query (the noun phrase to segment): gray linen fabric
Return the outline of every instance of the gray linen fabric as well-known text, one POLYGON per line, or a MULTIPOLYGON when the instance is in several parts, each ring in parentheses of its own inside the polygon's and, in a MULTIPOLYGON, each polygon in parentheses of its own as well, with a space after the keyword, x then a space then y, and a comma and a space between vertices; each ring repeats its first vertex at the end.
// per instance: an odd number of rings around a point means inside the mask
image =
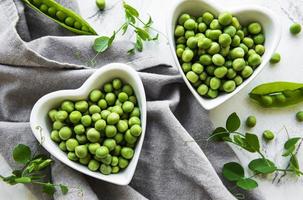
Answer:
MULTIPOLYGON (((220 169, 224 162, 236 159, 229 147, 223 144, 206 144, 205 139, 212 129, 207 113, 197 102, 186 87, 176 68, 169 66, 171 58, 161 56, 161 52, 169 51, 167 44, 163 43, 158 44, 142 53, 129 57, 125 52, 132 44, 127 41, 118 41, 113 47, 103 54, 97 57, 97 68, 114 61, 128 63, 137 69, 143 81, 147 97, 147 131, 141 154, 134 177, 129 186, 118 186, 94 179, 71 169, 58 161, 54 164, 48 174, 54 183, 65 183, 71 187, 70 192, 63 197, 59 192, 54 195, 54 199, 112 199, 224 199, 228 200, 234 198, 221 181, 217 173, 220 169)), ((38 144, 32 134, 28 123, 31 109, 35 102, 42 96, 50 92, 62 89, 71 89, 79 87, 95 70, 87 67, 86 61, 93 57, 94 53, 91 48, 94 38, 93 36, 75 36, 41 15, 23 6, 20 0, 0 0, 0 128, 0 152, 12 167, 16 166, 10 156, 13 147, 18 143, 28 144, 36 151, 45 152, 38 144)), ((31 186, 38 199, 49 199, 49 197, 41 193, 39 187, 31 186)), ((68 7, 77 8, 75 1, 61 1, 68 7)))

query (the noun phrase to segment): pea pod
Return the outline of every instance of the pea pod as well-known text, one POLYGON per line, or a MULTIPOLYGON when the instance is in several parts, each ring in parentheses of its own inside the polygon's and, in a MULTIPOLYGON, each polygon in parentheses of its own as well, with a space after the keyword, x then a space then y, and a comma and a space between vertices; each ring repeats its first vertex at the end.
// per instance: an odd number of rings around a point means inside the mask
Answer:
POLYGON ((22 0, 23 2, 33 9, 45 15, 63 27, 77 34, 84 35, 98 35, 95 31, 81 16, 77 14, 73 11, 65 7, 53 0, 22 0))
POLYGON ((257 102, 263 107, 269 108, 274 107, 284 107, 296 104, 303 101, 303 83, 285 82, 270 82, 272 83, 268 83, 262 84, 254 88, 249 94, 250 98, 251 98, 257 102))

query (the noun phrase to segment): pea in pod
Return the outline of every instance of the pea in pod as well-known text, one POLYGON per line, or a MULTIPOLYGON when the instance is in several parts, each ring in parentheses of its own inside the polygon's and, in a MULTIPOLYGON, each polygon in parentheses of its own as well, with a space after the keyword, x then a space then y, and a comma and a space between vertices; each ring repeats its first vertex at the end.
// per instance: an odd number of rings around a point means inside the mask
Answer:
POLYGON ((65 7, 53 0, 22 0, 23 2, 33 9, 45 15, 63 27, 77 34, 84 35, 98 35, 95 31, 81 16, 77 14, 73 11, 65 7))
POLYGON ((303 83, 285 82, 270 82, 272 83, 268 83, 262 84, 254 88, 249 94, 250 98, 254 100, 259 103, 262 107, 269 108, 280 107, 284 107, 296 104, 303 101, 303 83))

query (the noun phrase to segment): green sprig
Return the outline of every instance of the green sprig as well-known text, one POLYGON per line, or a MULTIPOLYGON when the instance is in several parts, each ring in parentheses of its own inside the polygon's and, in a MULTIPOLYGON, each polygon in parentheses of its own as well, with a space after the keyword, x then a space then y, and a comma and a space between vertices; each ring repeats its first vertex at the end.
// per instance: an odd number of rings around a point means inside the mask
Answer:
POLYGON ((23 144, 18 144, 13 150, 12 156, 15 161, 16 162, 23 165, 21 169, 17 169, 13 171, 11 175, 6 177, 0 175, 1 180, 11 185, 20 184, 36 184, 42 186, 42 192, 46 193, 50 195, 54 194, 58 188, 61 190, 62 194, 66 194, 68 191, 68 186, 61 184, 57 185, 50 182, 43 182, 43 178, 45 178, 45 176, 42 172, 45 168, 49 167, 54 161, 45 155, 41 155, 33 156, 31 151, 29 147, 23 144))

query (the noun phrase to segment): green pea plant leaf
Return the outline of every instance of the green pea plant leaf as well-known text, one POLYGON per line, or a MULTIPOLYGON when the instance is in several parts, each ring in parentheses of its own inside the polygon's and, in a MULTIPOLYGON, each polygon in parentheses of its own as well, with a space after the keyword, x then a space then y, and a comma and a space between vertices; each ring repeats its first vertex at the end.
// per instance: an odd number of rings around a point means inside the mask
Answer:
POLYGON ((97 53, 98 54, 90 61, 93 62, 97 55, 107 50, 110 46, 111 47, 114 40, 119 32, 122 31, 122 35, 123 35, 129 30, 133 30, 135 34, 135 38, 134 47, 128 50, 128 54, 134 54, 136 51, 141 52, 143 51, 143 43, 146 42, 158 40, 159 34, 160 32, 156 30, 156 29, 152 27, 153 22, 151 17, 149 15, 148 21, 144 22, 140 17, 139 13, 135 8, 123 1, 123 7, 125 14, 125 21, 120 27, 117 31, 114 31, 112 36, 101 36, 95 39, 94 41, 93 48, 97 53), (157 33, 156 35, 152 35, 150 32, 151 29, 157 33))
POLYGON ((12 175, 5 177, 0 175, 0 179, 8 184, 12 185, 19 184, 34 184, 42 186, 42 192, 52 195, 56 192, 58 187, 61 190, 62 194, 66 194, 68 191, 68 186, 61 184, 57 185, 50 182, 44 182, 45 176, 42 171, 53 163, 53 160, 47 156, 42 154, 37 156, 32 155, 31 149, 27 146, 23 144, 19 144, 14 147, 12 155, 14 160, 18 163, 23 165, 20 169, 13 170, 12 175))
POLYGON ((251 153, 257 153, 259 156, 259 158, 249 161, 248 168, 253 175, 249 177, 245 177, 245 173, 244 169, 240 164, 235 162, 231 162, 224 164, 222 171, 223 177, 229 181, 234 182, 240 188, 244 190, 250 190, 254 189, 258 187, 258 183, 252 178, 258 175, 264 175, 271 174, 275 172, 289 172, 293 173, 298 176, 303 175, 303 174, 300 170, 299 163, 296 155, 298 150, 298 143, 303 140, 302 138, 298 137, 291 138, 285 142, 284 147, 283 157, 290 156, 289 165, 284 169, 278 168, 276 164, 271 160, 265 157, 264 153, 262 151, 259 139, 257 135, 253 133, 241 133, 237 130, 241 127, 241 121, 239 117, 236 113, 231 113, 228 117, 226 121, 226 127, 219 127, 215 128, 208 138, 209 141, 223 142, 227 142, 237 146, 251 153))

